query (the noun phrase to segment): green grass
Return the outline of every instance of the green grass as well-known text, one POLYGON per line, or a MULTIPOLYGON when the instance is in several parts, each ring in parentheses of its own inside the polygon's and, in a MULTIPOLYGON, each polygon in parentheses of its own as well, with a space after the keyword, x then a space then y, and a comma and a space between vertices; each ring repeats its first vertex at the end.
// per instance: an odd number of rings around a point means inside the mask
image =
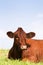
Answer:
POLYGON ((0 65, 43 65, 43 62, 35 63, 26 61, 26 62, 18 60, 10 60, 7 58, 8 52, 8 50, 0 50, 0 65))

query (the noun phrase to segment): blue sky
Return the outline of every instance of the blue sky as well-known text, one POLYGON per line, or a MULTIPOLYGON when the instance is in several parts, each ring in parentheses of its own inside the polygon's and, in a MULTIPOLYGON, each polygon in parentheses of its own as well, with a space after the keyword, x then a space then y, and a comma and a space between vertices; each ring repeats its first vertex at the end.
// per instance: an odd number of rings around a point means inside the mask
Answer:
POLYGON ((8 38, 6 34, 7 31, 14 31, 12 32, 17 31, 15 30, 19 27, 21 27, 27 32, 32 32, 32 31, 36 33, 36 36, 33 38, 38 39, 43 39, 43 0, 0 0, 0 48, 4 48, 5 49, 6 48, 7 49, 12 47, 13 43, 13 39, 8 38))

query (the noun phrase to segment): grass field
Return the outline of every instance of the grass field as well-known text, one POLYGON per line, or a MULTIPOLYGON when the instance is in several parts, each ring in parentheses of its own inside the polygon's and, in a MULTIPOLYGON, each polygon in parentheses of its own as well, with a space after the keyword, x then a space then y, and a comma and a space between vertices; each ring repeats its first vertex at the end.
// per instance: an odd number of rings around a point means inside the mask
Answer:
POLYGON ((0 65, 43 65, 43 62, 35 63, 30 62, 26 61, 26 62, 18 60, 10 60, 7 58, 8 52, 8 50, 0 50, 0 65))

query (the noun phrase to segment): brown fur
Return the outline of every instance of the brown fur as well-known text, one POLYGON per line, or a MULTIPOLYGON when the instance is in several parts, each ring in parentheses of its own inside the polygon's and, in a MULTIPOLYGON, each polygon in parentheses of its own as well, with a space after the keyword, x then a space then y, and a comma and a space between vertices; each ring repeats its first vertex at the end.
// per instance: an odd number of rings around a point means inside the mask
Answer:
POLYGON ((22 51, 22 59, 26 59, 25 58, 31 61, 36 62, 43 61, 43 40, 38 40, 32 39, 27 39, 26 41, 28 45, 29 43, 30 47, 29 47, 25 50, 22 51))

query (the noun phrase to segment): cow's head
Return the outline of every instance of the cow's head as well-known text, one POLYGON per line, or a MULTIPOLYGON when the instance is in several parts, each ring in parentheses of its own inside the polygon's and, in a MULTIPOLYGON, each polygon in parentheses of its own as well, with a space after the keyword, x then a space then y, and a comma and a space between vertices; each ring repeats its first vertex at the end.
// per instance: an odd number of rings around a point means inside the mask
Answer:
MULTIPOLYGON (((27 47, 26 42, 26 38, 31 38, 35 36, 35 33, 33 32, 27 33, 26 34, 22 28, 18 28, 17 31, 13 32, 10 32, 12 31, 7 32, 7 34, 10 38, 14 38, 14 44, 15 44, 21 48, 22 49, 26 49, 27 47)), ((28 46, 29 46, 29 45, 28 44, 28 46)))

